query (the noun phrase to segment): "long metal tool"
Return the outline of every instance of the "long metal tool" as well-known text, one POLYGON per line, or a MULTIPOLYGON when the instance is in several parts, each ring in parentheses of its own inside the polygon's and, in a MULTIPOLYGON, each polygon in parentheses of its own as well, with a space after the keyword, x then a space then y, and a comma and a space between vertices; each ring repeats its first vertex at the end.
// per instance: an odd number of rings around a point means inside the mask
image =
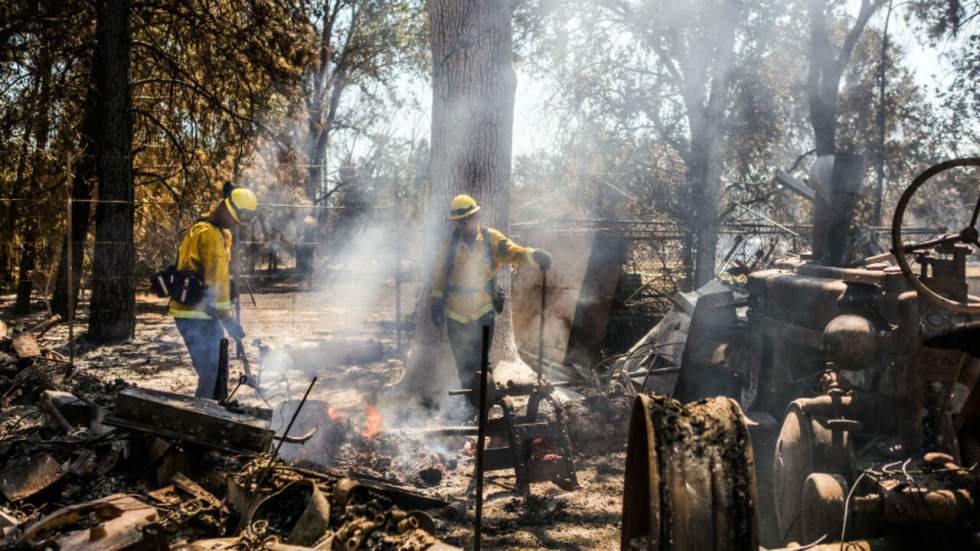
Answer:
MULTIPOLYGON (((313 377, 301 400, 293 414, 282 436, 288 436, 292 426, 306 402, 309 394, 317 381, 317 377, 313 377)), ((256 488, 260 487, 267 477, 270 472, 272 467, 281 448, 286 439, 282 438, 278 443, 272 455, 268 464, 265 468, 263 473, 256 484, 256 488)))
POLYGON ((484 454, 488 413, 487 402, 487 394, 489 363, 489 354, 491 331, 490 326, 484 326, 481 357, 481 372, 479 394, 479 411, 478 432, 476 454, 476 499, 474 537, 474 551, 480 551, 482 527, 483 494, 484 472, 484 454))
POLYGON ((540 299, 539 333, 538 354, 538 384, 542 384, 545 367, 544 362, 544 340, 545 318, 546 299, 547 287, 547 271, 542 270, 541 294, 540 299))

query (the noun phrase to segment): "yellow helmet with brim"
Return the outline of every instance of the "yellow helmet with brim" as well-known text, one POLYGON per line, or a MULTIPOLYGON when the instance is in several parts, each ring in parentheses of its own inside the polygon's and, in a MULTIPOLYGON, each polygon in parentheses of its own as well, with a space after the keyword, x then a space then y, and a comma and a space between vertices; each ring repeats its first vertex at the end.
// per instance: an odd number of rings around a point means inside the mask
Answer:
POLYGON ((454 197, 452 201, 449 213, 449 219, 455 221, 465 219, 479 211, 481 207, 471 195, 461 194, 454 197))
POLYGON ((257 208, 257 197, 251 190, 239 187, 233 189, 224 200, 226 207, 236 222, 241 225, 247 225, 254 219, 257 208))

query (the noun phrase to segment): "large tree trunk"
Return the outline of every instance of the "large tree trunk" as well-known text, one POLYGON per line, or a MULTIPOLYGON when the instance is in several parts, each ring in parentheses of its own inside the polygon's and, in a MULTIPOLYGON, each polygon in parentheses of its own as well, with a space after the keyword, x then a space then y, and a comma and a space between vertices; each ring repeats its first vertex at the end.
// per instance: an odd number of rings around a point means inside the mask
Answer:
MULTIPOLYGON (((0 202, 0 213, 2 213, 2 223, 0 223, 0 291, 5 291, 13 280, 14 239, 15 235, 18 201, 9 200, 0 202)), ((0 139, 10 144, 12 133, 13 117, 0 128, 0 139)), ((15 180, 10 187, 2 190, 5 195, 12 197, 16 196, 19 186, 19 182, 15 180)))
MULTIPOLYGON (((49 109, 50 105, 50 71, 51 67, 50 56, 47 50, 42 50, 38 66, 38 83, 35 89, 35 109, 33 122, 34 146, 34 153, 31 164, 31 174, 27 197, 38 197, 40 190, 40 175, 43 169, 42 160, 48 142, 50 127, 49 109)), ((14 311, 17 314, 29 314, 37 257, 38 226, 42 223, 38 216, 38 207, 35 201, 28 202, 26 222, 24 226, 24 245, 19 268, 19 279, 14 311)))
MULTIPOLYGON (((512 64, 511 7, 510 1, 458 0, 431 0, 429 4, 430 38, 433 63, 433 89, 430 178, 425 250, 438 255, 450 233, 446 215, 450 199, 457 193, 470 193, 481 203, 482 222, 506 233, 508 229, 514 99, 516 80, 512 64)), ((442 328, 435 329, 429 317, 427 285, 417 304, 417 328, 407 367, 408 375, 417 385, 438 395, 440 382, 457 380, 442 328)), ((498 316, 492 354, 499 380, 501 370, 520 363, 509 310, 498 316)))
POLYGON ((82 156, 73 167, 71 194, 73 201, 71 209, 72 225, 70 231, 72 247, 72 293, 69 300, 68 289, 67 240, 63 238, 54 291, 51 301, 52 312, 59 315, 66 320, 75 315, 79 295, 84 256, 84 247, 89 230, 92 192, 91 182, 95 176, 95 162, 92 156, 92 137, 95 131, 94 91, 90 90, 86 99, 82 139, 84 140, 82 156))
POLYGON ((16 221, 16 214, 17 208, 16 201, 9 201, 0 205, 3 210, 3 221, 0 227, 0 290, 5 291, 12 281, 13 277, 12 269, 14 240, 16 221))
POLYGON ((134 213, 133 205, 134 193, 132 171, 132 120, 131 116, 129 0, 100 0, 96 2, 98 49, 95 62, 96 87, 98 91, 100 124, 96 146, 98 152, 96 163, 99 185, 99 200, 96 210, 96 238, 93 268, 92 293, 89 316, 89 336, 100 340, 129 338, 135 325, 135 297, 133 277, 134 260, 133 237, 134 213))
POLYGON ((723 136, 726 110, 730 102, 730 74, 734 59, 735 23, 739 16, 737 4, 732 1, 725 1, 719 18, 717 39, 710 69, 706 72, 688 70, 685 95, 691 135, 691 149, 687 172, 692 191, 692 203, 694 218, 694 236, 695 254, 694 287, 698 288, 715 278, 717 246, 719 227, 718 208, 722 192, 721 178, 723 158, 723 136), (707 81, 708 90, 707 96, 703 97, 706 81, 693 75, 703 75, 707 81))
MULTIPOLYGON (((15 263, 14 244, 14 237, 20 211, 24 204, 16 199, 9 202, 8 210, 8 226, 5 230, 5 238, 10 239, 4 242, 8 256, 5 260, 8 264, 8 269, 12 269, 13 264, 15 263)), ((24 186, 23 184, 26 177, 28 158, 28 140, 22 140, 18 154, 18 158, 16 171, 12 189, 15 191, 9 195, 16 196, 22 194, 24 186)), ((13 277, 11 273, 10 280, 12 281, 13 277)))
POLYGON ((836 130, 837 100, 841 74, 836 62, 837 49, 831 44, 827 26, 825 0, 809 0, 807 5, 810 25, 810 60, 806 87, 810 121, 814 131, 814 137, 817 157, 836 153, 836 130))

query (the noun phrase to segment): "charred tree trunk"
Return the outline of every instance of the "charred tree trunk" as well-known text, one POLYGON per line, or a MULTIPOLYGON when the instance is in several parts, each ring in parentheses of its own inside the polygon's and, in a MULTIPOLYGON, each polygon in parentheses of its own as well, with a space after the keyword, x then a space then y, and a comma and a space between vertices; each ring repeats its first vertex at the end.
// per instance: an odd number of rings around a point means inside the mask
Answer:
POLYGON ((72 223, 70 230, 72 253, 72 297, 68 296, 67 240, 63 238, 55 285, 55 290, 51 301, 52 313, 57 314, 66 320, 74 316, 80 291, 81 275, 84 257, 84 247, 89 230, 92 193, 91 183, 95 176, 95 164, 93 156, 92 143, 96 123, 94 90, 89 89, 84 110, 83 137, 84 143, 81 156, 73 167, 71 194, 73 202, 71 207, 72 223))
MULTIPOLYGON (((18 220, 23 203, 19 201, 15 199, 9 203, 8 214, 9 232, 10 240, 6 242, 9 253, 9 257, 7 260, 12 270, 16 255, 14 253, 14 241, 15 231, 18 226, 18 220)), ((24 186, 23 184, 26 177, 28 158, 28 139, 23 139, 18 154, 18 160, 13 189, 16 191, 10 195, 19 196, 23 191, 24 186)), ((11 274, 11 281, 13 277, 11 274)))
MULTIPOLYGON (((5 291, 13 280, 13 253, 17 211, 17 201, 7 200, 9 201, 0 201, 0 213, 2 213, 2 225, 0 225, 0 290, 5 291)), ((0 139, 10 144, 12 133, 13 119, 7 121, 0 129, 0 139)), ((15 180, 10 187, 3 190, 5 195, 12 197, 16 195, 19 183, 15 180)))
MULTIPOLYGON (((514 100, 516 81, 512 63, 511 3, 507 1, 489 2, 478 0, 431 0, 429 4, 430 41, 433 63, 432 81, 433 89, 430 172, 430 180, 425 249, 435 256, 451 233, 446 216, 450 199, 457 193, 466 193, 474 196, 482 206, 482 223, 507 232, 509 224, 509 198, 514 100)), ((428 312, 428 285, 418 299, 416 333, 407 368, 408 373, 428 372, 427 382, 436 382, 439 377, 435 366, 447 367, 452 364, 443 330, 433 327, 428 312)), ((519 361, 508 309, 497 320, 493 354, 496 370, 504 363, 519 361)))
MULTIPOLYGON (((49 107, 50 103, 50 72, 51 66, 50 57, 47 51, 42 51, 38 71, 39 82, 35 89, 36 96, 33 125, 34 143, 34 153, 32 157, 30 181, 27 197, 37 198, 40 191, 40 177, 43 169, 42 165, 43 153, 47 148, 50 129, 49 107)), ((16 314, 29 314, 37 259, 39 221, 37 203, 31 200, 27 205, 27 212, 24 235, 24 245, 20 261, 18 286, 14 310, 16 314)))
POLYGON ((12 268, 14 239, 16 223, 16 214, 17 208, 16 201, 8 201, 0 206, 3 210, 3 224, 0 228, 0 290, 6 290, 13 280, 12 268))
POLYGON ((96 238, 93 267, 92 296, 89 315, 89 335, 99 340, 129 338, 135 325, 135 297, 133 277, 134 260, 133 237, 134 215, 134 192, 132 172, 132 120, 131 116, 129 0, 100 0, 96 3, 98 43, 95 66, 95 83, 99 98, 96 166, 99 184, 99 202, 96 209, 96 238))

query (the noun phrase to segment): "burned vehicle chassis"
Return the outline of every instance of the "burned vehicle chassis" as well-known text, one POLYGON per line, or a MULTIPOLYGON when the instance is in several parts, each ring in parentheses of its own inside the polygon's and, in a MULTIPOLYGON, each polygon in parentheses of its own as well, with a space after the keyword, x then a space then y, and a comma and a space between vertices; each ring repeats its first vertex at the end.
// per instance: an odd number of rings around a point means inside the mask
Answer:
MULTIPOLYGON (((871 550, 980 548, 975 497, 979 480, 974 468, 980 461, 980 393, 972 391, 980 373, 980 304, 968 295, 966 260, 977 246, 977 207, 969 228, 920 244, 905 244, 901 238, 902 216, 911 196, 926 180, 949 168, 980 165, 980 159, 960 159, 929 168, 905 191, 892 223, 897 267, 875 258, 859 267, 830 266, 799 257, 778 262, 773 268, 749 274, 744 294, 715 288, 689 308, 690 324, 672 395, 692 408, 702 399, 721 394, 738 401, 745 413, 741 420, 751 436, 758 487, 746 492, 737 506, 751 508, 758 521, 751 535, 718 534, 706 549, 754 549, 758 541, 767 547, 838 549, 843 544, 871 550), (913 272, 910 257, 919 265, 913 272)), ((671 511, 660 510, 656 499, 626 490, 622 548, 670 549, 691 534, 671 511), (660 524, 627 522, 639 510, 655 511, 660 524)), ((646 481, 628 467, 643 462, 643 451, 634 441, 669 438, 669 434, 630 434, 626 489, 646 481)), ((723 515, 726 507, 714 493, 687 496, 685 507, 704 508, 723 515)), ((645 460, 656 471, 652 452, 645 460)), ((645 406, 638 397, 634 415, 645 406)))

